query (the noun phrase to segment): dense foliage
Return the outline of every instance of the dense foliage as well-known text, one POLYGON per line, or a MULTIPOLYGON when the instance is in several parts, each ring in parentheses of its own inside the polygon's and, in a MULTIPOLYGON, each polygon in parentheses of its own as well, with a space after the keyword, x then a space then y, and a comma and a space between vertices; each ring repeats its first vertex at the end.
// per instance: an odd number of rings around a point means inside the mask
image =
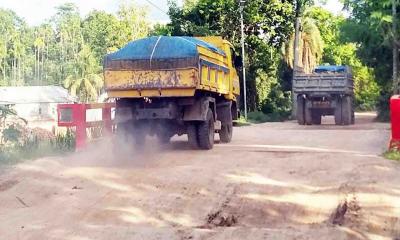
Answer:
POLYGON ((121 5, 118 13, 114 15, 99 11, 92 11, 86 18, 82 19, 76 6, 68 3, 57 7, 57 13, 49 20, 38 27, 30 27, 18 16, 13 11, 0 9, 0 86, 41 85, 62 85, 78 95, 84 101, 95 100, 102 86, 102 79, 101 70, 103 55, 116 50, 132 40, 148 36, 149 24, 146 19, 146 9, 135 5, 121 5))
MULTIPOLYGON (((268 113, 277 111, 280 112, 287 112, 290 108, 290 103, 289 88, 282 88, 282 84, 279 80, 281 61, 281 47, 292 32, 292 24, 294 17, 294 10, 292 2, 288 0, 266 1, 256 0, 254 1, 247 1, 244 7, 244 20, 245 26, 244 30, 246 37, 245 42, 246 54, 246 65, 248 69, 247 80, 247 86, 248 106, 251 111, 263 110, 268 113)), ((219 35, 230 41, 235 47, 237 53, 241 52, 240 47, 240 19, 239 4, 234 0, 200 0, 187 3, 181 9, 173 2, 171 3, 169 13, 172 22, 165 27, 170 31, 170 35, 185 35, 194 36, 219 35)))
MULTIPOLYGON (((392 26, 393 22, 391 10, 392 10, 392 3, 397 3, 397 9, 399 9, 397 0, 345 0, 345 5, 351 13, 350 17, 343 26, 342 31, 346 41, 358 43, 357 54, 364 63, 373 70, 374 76, 379 87, 379 95, 380 97, 378 107, 380 117, 383 119, 388 119, 388 101, 393 89, 392 69, 393 65, 393 36, 398 34, 399 29, 393 30, 392 26)), ((398 23, 398 18, 394 20, 398 23)))
MULTIPOLYGON (((393 30, 391 32, 392 19, 390 14, 391 0, 344 0, 351 13, 350 17, 335 16, 326 10, 312 6, 314 1, 306 0, 275 0, 271 1, 253 0, 244 4, 244 19, 248 96, 249 109, 286 117, 291 108, 290 97, 293 56, 294 25, 297 16, 300 21, 300 65, 310 72, 315 65, 322 64, 348 65, 353 68, 356 86, 356 101, 359 109, 373 109, 380 95, 382 99, 380 106, 387 106, 387 97, 392 89, 391 79, 393 30)), ((94 10, 82 19, 75 4, 65 4, 58 7, 55 15, 40 26, 29 27, 23 19, 10 10, 0 9, 0 86, 41 85, 60 85, 66 87, 83 101, 94 101, 102 91, 103 81, 101 72, 103 56, 122 47, 129 41, 150 35, 184 35, 193 36, 220 35, 232 42, 238 55, 240 51, 240 8, 237 0, 186 0, 181 8, 172 0, 169 5, 170 23, 166 25, 160 24, 153 25, 147 20, 146 9, 134 3, 121 5, 116 15, 94 10)))
MULTIPOLYGON (((355 80, 356 102, 358 108, 362 110, 369 110, 374 108, 379 94, 379 89, 375 80, 374 67, 367 65, 357 54, 359 49, 356 41, 349 40, 344 30, 348 23, 344 17, 335 15, 319 7, 310 7, 311 1, 290 1, 281 0, 272 2, 258 1, 250 1, 244 7, 244 21, 245 27, 247 60, 246 65, 248 69, 247 79, 249 108, 253 111, 262 111, 267 114, 279 112, 286 114, 290 109, 291 69, 293 64, 294 20, 298 14, 301 22, 299 61, 300 67, 309 72, 318 64, 347 65, 352 67, 355 80)), ((198 36, 209 35, 221 35, 233 43, 237 52, 240 52, 239 6, 235 0, 221 0, 217 1, 205 0, 189 1, 180 9, 173 1, 170 5, 170 11, 171 23, 166 26, 157 26, 157 30, 151 34, 186 35, 198 36)))

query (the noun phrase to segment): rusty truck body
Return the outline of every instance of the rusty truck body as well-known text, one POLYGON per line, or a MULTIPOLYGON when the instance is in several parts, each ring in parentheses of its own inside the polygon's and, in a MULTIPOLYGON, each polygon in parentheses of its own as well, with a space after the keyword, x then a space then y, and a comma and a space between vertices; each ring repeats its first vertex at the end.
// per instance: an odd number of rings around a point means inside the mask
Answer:
POLYGON ((116 52, 106 56, 104 62, 104 70, 105 86, 108 96, 116 100, 116 114, 117 134, 124 138, 132 138, 136 145, 144 144, 146 135, 155 135, 163 143, 167 143, 172 136, 187 134, 189 142, 193 147, 203 149, 212 149, 214 142, 214 134, 219 133, 221 142, 230 142, 232 138, 232 121, 238 117, 238 98, 240 94, 240 88, 239 79, 235 67, 235 57, 231 43, 219 37, 196 38, 188 37, 160 37, 147 38, 131 42, 123 48, 116 52))

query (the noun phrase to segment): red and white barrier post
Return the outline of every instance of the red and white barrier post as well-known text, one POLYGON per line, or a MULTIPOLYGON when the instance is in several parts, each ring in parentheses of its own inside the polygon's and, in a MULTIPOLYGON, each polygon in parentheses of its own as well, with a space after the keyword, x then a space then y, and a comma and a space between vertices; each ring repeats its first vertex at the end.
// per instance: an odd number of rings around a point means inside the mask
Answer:
POLYGON ((59 104, 57 108, 58 118, 58 127, 75 127, 76 139, 76 150, 80 150, 84 149, 87 145, 87 138, 86 129, 92 127, 96 127, 100 126, 103 127, 103 134, 111 134, 112 132, 113 123, 111 111, 115 107, 115 103, 97 103, 93 104, 59 104), (86 113, 88 109, 102 109, 102 120, 98 121, 88 122, 87 120, 86 113))

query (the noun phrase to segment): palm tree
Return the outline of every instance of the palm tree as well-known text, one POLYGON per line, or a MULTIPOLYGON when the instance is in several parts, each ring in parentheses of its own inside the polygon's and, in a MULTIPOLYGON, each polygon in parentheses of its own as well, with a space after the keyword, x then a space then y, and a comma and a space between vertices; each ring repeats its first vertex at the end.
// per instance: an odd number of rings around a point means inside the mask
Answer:
POLYGON ((103 79, 101 75, 102 74, 88 74, 82 77, 78 78, 77 78, 72 75, 68 76, 64 82, 64 87, 68 89, 74 97, 75 96, 79 96, 80 100, 86 102, 93 101, 97 100, 97 98, 99 95, 100 91, 103 86, 103 79))
POLYGON ((96 101, 103 86, 103 79, 102 74, 98 73, 100 70, 97 64, 97 61, 93 54, 91 48, 87 45, 83 43, 80 51, 76 59, 75 65, 76 73, 68 76, 64 82, 64 87, 70 91, 73 96, 78 96, 82 102, 96 101))
MULTIPOLYGON (((323 50, 323 41, 320 32, 313 19, 305 17, 301 19, 302 24, 299 34, 298 61, 295 71, 301 69, 306 73, 310 73, 320 62, 322 58, 323 50)), ((294 46, 295 38, 294 33, 285 46, 284 53, 285 60, 290 67, 294 69, 294 46)))

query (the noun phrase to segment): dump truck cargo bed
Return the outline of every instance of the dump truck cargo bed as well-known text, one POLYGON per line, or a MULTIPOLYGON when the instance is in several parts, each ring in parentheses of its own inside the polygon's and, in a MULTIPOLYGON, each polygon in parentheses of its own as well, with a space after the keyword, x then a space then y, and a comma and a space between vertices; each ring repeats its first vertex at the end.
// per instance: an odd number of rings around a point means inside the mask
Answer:
POLYGON ((315 73, 311 74, 296 74, 294 80, 293 84, 293 88, 295 93, 308 93, 312 94, 325 93, 352 94, 354 90, 354 84, 352 78, 349 74, 345 73, 315 73))

